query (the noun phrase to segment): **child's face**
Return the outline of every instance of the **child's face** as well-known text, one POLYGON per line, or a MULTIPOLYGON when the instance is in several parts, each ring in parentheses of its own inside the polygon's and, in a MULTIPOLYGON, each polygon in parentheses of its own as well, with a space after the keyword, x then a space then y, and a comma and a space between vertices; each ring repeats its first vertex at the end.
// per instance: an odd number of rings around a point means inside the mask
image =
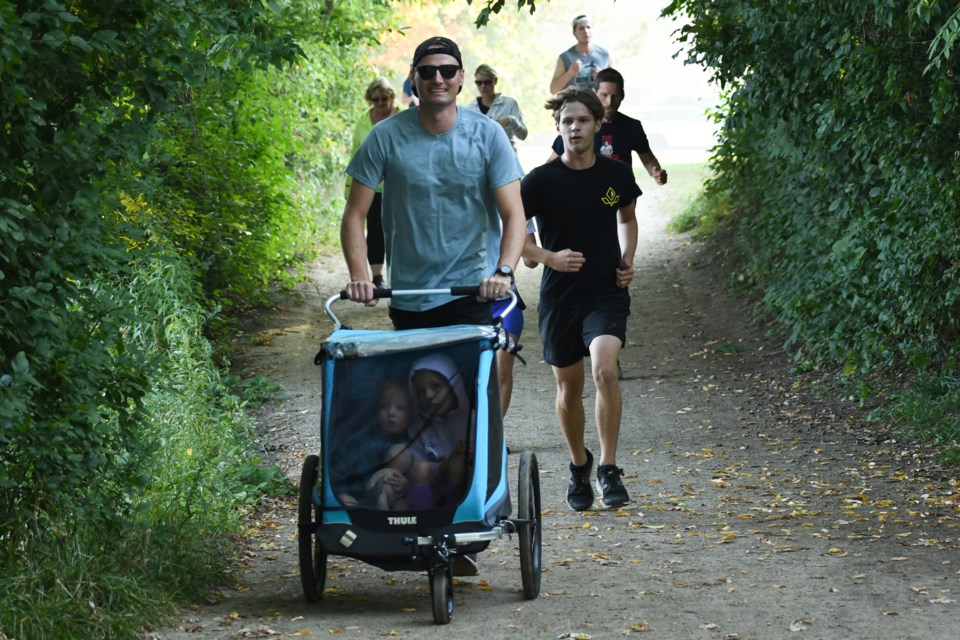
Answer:
POLYGON ((409 422, 411 409, 408 397, 405 391, 397 387, 389 387, 382 391, 378 401, 377 412, 378 422, 384 432, 391 435, 402 434, 406 429, 409 422))
POLYGON ((456 407, 456 399, 453 391, 447 379, 437 371, 423 370, 415 373, 413 377, 413 384, 416 401, 420 412, 433 416, 444 416, 456 407))

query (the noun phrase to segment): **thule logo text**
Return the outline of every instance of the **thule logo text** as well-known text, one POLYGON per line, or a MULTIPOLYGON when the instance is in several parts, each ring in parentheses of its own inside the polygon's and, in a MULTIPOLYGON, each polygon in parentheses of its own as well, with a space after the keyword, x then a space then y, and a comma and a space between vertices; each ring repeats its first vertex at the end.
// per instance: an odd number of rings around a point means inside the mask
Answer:
POLYGON ((388 524, 393 525, 413 525, 417 524, 417 516, 387 516, 388 524))

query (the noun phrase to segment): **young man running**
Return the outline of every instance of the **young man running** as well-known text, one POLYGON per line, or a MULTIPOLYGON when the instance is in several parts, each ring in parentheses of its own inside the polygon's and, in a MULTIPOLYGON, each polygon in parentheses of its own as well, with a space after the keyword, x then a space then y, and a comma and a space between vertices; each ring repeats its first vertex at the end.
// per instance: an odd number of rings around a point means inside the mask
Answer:
POLYGON ((569 87, 547 102, 565 146, 561 157, 533 170, 520 183, 526 217, 536 217, 543 248, 528 240, 523 258, 545 264, 540 291, 539 324, 546 362, 552 366, 557 384, 556 411, 571 457, 567 502, 573 510, 583 511, 592 507, 594 495, 589 481, 595 459, 584 443, 585 415, 582 399, 585 379, 583 357, 590 355, 592 376, 597 392, 595 410, 600 449, 596 483, 606 507, 617 507, 630 501, 616 459, 623 401, 617 374, 617 357, 625 341, 630 299, 627 287, 633 278, 633 261, 637 241, 636 198, 642 193, 628 165, 595 155, 594 138, 603 117, 603 107, 593 90, 569 87))
POLYGON ((592 86, 599 71, 612 65, 610 51, 593 43, 592 30, 593 24, 591 18, 586 15, 577 15, 572 22, 572 31, 577 43, 563 52, 558 56, 550 86, 551 93, 555 93, 567 87, 576 86, 588 88, 592 86))
MULTIPOLYGON (((667 171, 663 168, 651 149, 646 133, 640 121, 623 113, 619 109, 625 97, 623 74, 612 68, 606 68, 597 73, 595 90, 604 108, 604 114, 601 127, 594 141, 594 148, 598 154, 632 165, 632 155, 636 153, 645 169, 657 185, 665 185, 667 181, 667 171)), ((563 142, 560 136, 556 136, 548 162, 559 156, 563 151, 563 142)))

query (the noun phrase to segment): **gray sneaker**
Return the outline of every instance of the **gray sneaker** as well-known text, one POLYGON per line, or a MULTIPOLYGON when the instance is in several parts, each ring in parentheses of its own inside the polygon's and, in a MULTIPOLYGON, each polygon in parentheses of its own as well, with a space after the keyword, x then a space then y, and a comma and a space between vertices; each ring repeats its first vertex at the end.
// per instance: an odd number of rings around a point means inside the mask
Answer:
POLYGON ((593 457, 590 451, 587 449, 587 462, 581 466, 576 466, 570 463, 570 476, 567 495, 567 502, 571 509, 578 511, 583 511, 588 509, 592 506, 594 497, 593 491, 589 481, 593 465, 593 457))
POLYGON ((604 505, 608 507, 618 507, 630 502, 630 498, 620 478, 623 474, 623 470, 615 465, 600 465, 597 470, 597 478, 596 483, 598 491, 601 493, 604 505))

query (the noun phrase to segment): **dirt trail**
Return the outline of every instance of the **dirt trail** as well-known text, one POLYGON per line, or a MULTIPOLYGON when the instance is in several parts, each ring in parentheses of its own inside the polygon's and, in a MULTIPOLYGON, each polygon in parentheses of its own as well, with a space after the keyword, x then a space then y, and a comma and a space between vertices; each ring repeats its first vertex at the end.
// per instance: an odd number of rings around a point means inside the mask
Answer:
MULTIPOLYGON (((727 275, 698 245, 663 232, 667 220, 657 204, 669 195, 669 186, 644 194, 628 344, 621 357, 625 408, 619 456, 633 502, 621 511, 570 512, 564 500, 568 460, 553 413, 553 376, 541 359, 535 316, 538 270, 522 270, 518 281, 529 306, 524 342, 529 367, 517 366, 515 396, 505 425, 510 449, 534 448, 540 461, 543 497, 544 567, 541 598, 523 600, 516 538, 499 540, 480 556, 481 575, 458 580, 452 624, 441 627, 433 624, 426 574, 382 571, 355 561, 331 557, 325 600, 317 607, 304 603, 297 567, 294 500, 267 506, 253 524, 234 583, 214 591, 173 626, 154 635, 168 640, 253 637, 438 638, 621 637, 731 639, 810 638, 956 638, 960 576, 957 536, 960 531, 960 482, 922 477, 914 452, 867 430, 853 403, 825 402, 809 392, 812 379, 791 376, 789 357, 749 321, 749 311, 726 293, 727 275)), ((330 328, 321 303, 347 281, 340 257, 334 255, 315 264, 312 284, 301 289, 303 301, 251 318, 236 359, 242 372, 263 374, 284 387, 288 398, 259 412, 259 429, 267 454, 296 482, 304 454, 319 450, 319 372, 311 360, 330 328)), ((385 326, 385 311, 344 304, 337 308, 357 327, 385 326)), ((511 456, 511 487, 516 485, 516 456, 511 456)))

